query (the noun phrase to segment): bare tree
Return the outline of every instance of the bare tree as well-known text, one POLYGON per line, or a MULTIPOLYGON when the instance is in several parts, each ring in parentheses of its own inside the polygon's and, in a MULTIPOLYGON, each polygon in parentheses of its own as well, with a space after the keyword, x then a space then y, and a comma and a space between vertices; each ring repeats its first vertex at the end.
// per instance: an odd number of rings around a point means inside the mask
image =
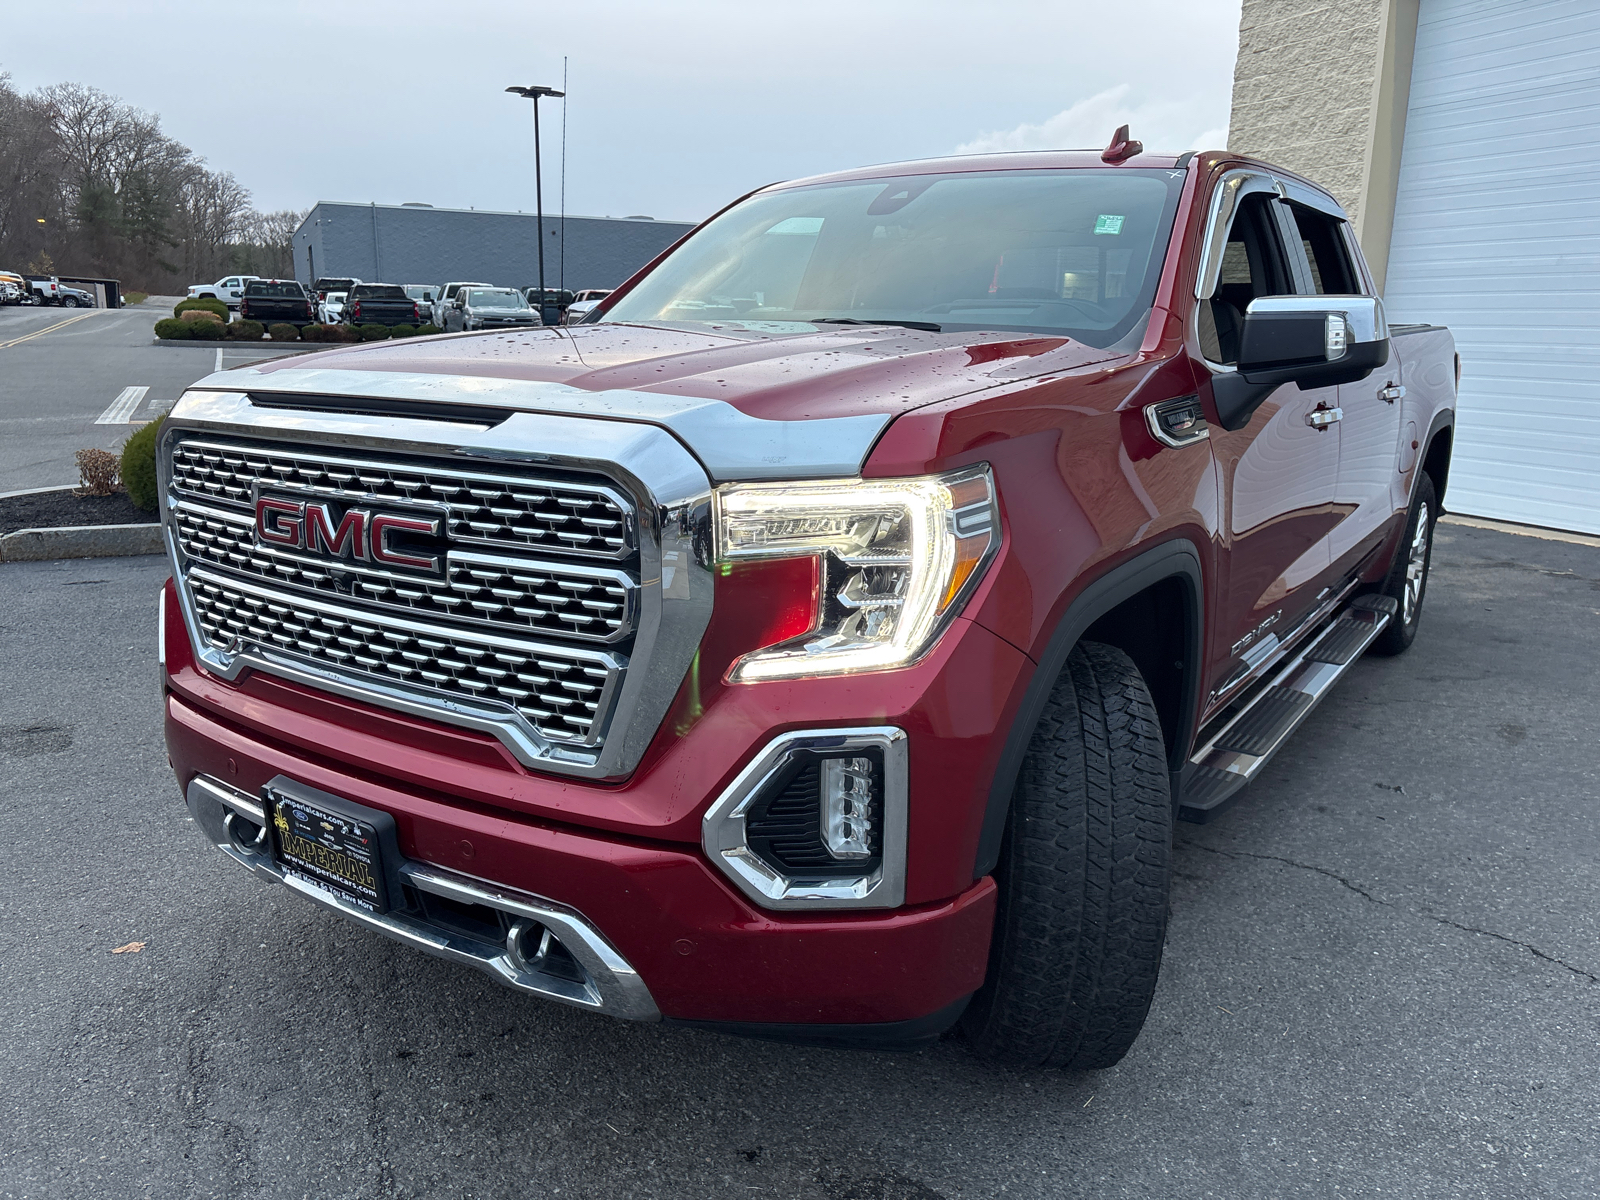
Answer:
POLYGON ((203 159, 161 131, 159 118, 92 87, 66 82, 21 95, 0 71, 0 264, 42 262, 45 249, 64 273, 116 276, 128 286, 162 290, 239 269, 274 275, 292 275, 292 234, 304 215, 288 211, 264 214, 253 211, 248 191, 228 172, 210 170, 203 159))
POLYGON ((47 110, 35 98, 18 94, 11 85, 9 74, 0 73, 0 252, 21 263, 41 253, 48 228, 38 225, 41 217, 52 226, 60 221, 61 212, 58 181, 63 165, 61 146, 47 110))
POLYGON ((270 213, 252 212, 247 220, 245 231, 237 251, 234 264, 237 270, 278 278, 292 278, 294 273, 293 254, 293 235, 308 214, 305 210, 281 210, 270 213))

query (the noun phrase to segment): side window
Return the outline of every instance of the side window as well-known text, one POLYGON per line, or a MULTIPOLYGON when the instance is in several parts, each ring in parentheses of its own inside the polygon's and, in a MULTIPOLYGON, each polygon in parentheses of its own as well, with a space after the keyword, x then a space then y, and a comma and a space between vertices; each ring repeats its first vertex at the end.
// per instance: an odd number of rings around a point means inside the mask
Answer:
POLYGON ((1198 329, 1202 353, 1212 362, 1231 365, 1237 362, 1239 338, 1244 312, 1252 300, 1264 296, 1292 294, 1295 290, 1270 206, 1275 200, 1270 195, 1259 193, 1245 196, 1236 212, 1225 247, 1216 290, 1211 300, 1202 303, 1198 315, 1198 329))
POLYGON ((1290 203, 1289 207, 1307 259, 1314 294, 1359 294, 1361 290, 1343 243, 1340 227, 1342 223, 1333 217, 1298 204, 1290 203))

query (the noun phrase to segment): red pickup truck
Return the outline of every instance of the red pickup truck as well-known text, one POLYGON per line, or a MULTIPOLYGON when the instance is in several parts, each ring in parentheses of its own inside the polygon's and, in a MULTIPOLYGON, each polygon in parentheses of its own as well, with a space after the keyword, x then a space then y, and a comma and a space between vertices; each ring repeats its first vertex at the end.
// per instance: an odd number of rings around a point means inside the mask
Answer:
POLYGON ((959 1026, 976 1052, 1003 1062, 1088 1068, 1113 1064, 1135 1039, 1153 996, 1165 936, 1173 820, 1207 818, 1248 782, 1364 650, 1396 655, 1415 637, 1447 478, 1458 362, 1445 328, 1389 325, 1343 210, 1325 190, 1284 170, 1224 153, 1147 155, 1124 139, 1106 151, 975 156, 871 168, 770 186, 735 202, 655 260, 576 326, 462 334, 280 360, 208 376, 186 393, 163 428, 158 459, 173 577, 162 593, 163 690, 168 753, 194 819, 223 855, 372 930, 487 972, 509 987, 604 1014, 833 1044, 914 1044, 959 1026))

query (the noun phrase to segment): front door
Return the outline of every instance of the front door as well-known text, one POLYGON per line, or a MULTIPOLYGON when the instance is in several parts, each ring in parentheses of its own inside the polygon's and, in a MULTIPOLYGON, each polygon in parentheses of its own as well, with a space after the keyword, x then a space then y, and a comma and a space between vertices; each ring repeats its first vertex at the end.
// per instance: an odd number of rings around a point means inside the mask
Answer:
MULTIPOLYGON (((1221 483, 1224 513, 1220 601, 1212 625, 1214 674, 1207 684, 1209 707, 1216 708, 1261 672, 1326 595, 1331 563, 1330 536, 1340 520, 1336 500, 1340 451, 1338 426, 1312 417, 1338 406, 1338 388, 1306 390, 1290 383, 1275 390, 1236 432, 1213 428, 1210 440, 1221 483)), ((1202 357, 1215 366, 1232 366, 1237 360, 1239 331, 1247 304, 1261 296, 1295 294, 1302 272, 1284 242, 1279 199, 1266 192, 1243 197, 1228 234, 1216 292, 1200 304, 1197 323, 1202 357)))

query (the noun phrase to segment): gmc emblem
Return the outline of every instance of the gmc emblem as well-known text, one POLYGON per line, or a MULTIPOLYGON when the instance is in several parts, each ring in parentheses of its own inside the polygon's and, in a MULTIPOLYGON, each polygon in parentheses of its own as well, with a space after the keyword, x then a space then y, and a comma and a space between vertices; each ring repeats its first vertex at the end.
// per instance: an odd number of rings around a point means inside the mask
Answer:
POLYGON ((255 528, 257 543, 336 559, 363 562, 436 575, 441 574, 441 556, 415 553, 417 546, 405 544, 419 538, 438 538, 443 530, 443 517, 350 507, 336 520, 330 504, 262 493, 255 501, 255 528))

